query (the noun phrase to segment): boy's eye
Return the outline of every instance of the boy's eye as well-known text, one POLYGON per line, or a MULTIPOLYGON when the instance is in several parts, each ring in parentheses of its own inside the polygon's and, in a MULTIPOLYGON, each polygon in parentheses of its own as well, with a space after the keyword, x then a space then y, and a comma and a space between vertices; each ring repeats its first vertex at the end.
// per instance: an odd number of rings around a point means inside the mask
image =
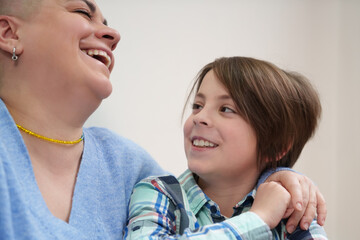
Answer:
POLYGON ((228 107, 221 107, 220 111, 222 112, 229 113, 234 113, 236 112, 232 109, 228 107))
POLYGON ((199 104, 194 103, 193 105, 192 103, 192 109, 195 110, 200 109, 203 107, 199 104))
POLYGON ((92 16, 88 11, 80 9, 74 11, 77 13, 79 13, 84 15, 90 19, 92 18, 92 16))

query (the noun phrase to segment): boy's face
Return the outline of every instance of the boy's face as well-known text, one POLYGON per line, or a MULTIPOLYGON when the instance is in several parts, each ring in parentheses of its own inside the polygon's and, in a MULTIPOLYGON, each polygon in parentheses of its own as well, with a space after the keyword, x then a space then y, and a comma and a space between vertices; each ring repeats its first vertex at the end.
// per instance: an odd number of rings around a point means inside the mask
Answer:
POLYGON ((215 75, 213 71, 209 71, 204 78, 197 94, 194 100, 192 113, 184 124, 184 143, 189 169, 203 179, 213 181, 228 180, 232 182, 240 181, 245 178, 250 177, 257 179, 259 172, 257 166, 257 141, 255 133, 253 129, 237 112, 236 107, 226 88, 220 82, 215 75))

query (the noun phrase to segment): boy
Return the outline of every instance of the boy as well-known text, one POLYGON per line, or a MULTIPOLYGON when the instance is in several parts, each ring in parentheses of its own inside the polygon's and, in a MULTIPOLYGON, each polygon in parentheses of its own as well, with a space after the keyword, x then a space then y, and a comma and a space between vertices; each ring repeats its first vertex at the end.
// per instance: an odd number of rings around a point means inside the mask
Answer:
POLYGON ((302 76, 284 71, 268 62, 245 57, 220 58, 204 67, 200 73, 192 89, 195 94, 192 113, 184 124, 184 143, 189 169, 177 179, 170 176, 148 178, 136 185, 131 199, 129 224, 125 233, 125 238, 130 239, 152 238, 157 239, 210 239, 271 239, 272 235, 276 239, 327 239, 324 230, 314 220, 307 230, 287 231, 285 227, 287 218, 292 210, 289 193, 280 185, 274 182, 263 184, 256 190, 256 182, 262 172, 275 167, 292 167, 298 158, 305 144, 315 131, 321 111, 321 105, 316 92, 309 82, 302 76))

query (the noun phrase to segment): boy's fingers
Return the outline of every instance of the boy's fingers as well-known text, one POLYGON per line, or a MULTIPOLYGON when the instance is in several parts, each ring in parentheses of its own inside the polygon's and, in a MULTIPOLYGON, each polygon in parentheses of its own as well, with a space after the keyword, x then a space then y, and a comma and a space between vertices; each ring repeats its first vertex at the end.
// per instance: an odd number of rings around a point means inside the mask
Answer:
POLYGON ((283 217, 284 218, 289 218, 292 213, 294 212, 294 208, 292 207, 288 207, 283 217))

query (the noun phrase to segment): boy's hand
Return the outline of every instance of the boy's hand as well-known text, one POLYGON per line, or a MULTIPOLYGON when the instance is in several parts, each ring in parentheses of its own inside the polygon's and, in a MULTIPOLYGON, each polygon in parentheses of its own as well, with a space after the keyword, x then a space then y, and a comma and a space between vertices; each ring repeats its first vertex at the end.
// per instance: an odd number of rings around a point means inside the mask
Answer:
POLYGON ((288 209, 289 203, 290 205, 291 196, 287 190, 278 183, 274 182, 267 182, 260 185, 257 190, 254 202, 250 210, 258 215, 270 228, 270 229, 274 228, 278 225, 282 218, 286 218, 292 213, 293 209, 288 209))
POLYGON ((291 195, 291 202, 295 210, 288 220, 286 227, 288 232, 291 233, 295 230, 296 226, 300 224, 301 229, 307 230, 312 221, 316 216, 317 212, 317 221, 319 225, 323 226, 325 221, 327 212, 326 205, 324 198, 318 189, 308 177, 299 174, 291 171, 279 171, 269 176, 269 177, 265 182, 274 181, 281 183, 291 195))

